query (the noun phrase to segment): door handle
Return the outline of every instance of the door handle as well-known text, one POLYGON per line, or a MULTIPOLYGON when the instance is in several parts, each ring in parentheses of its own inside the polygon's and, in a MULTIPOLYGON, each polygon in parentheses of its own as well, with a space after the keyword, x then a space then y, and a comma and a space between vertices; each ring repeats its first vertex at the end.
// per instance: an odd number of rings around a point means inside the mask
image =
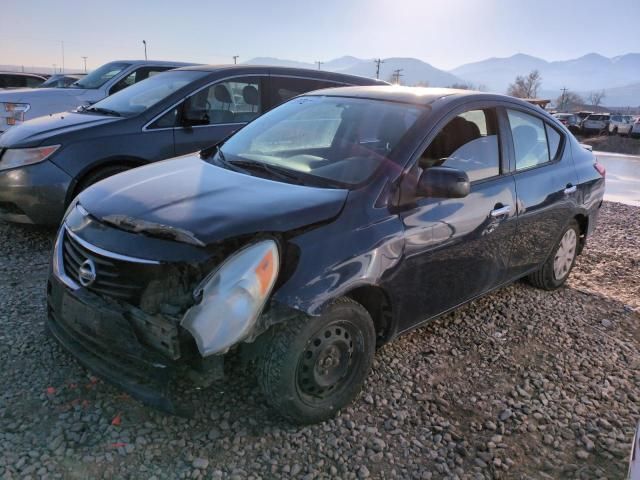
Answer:
POLYGON ((569 184, 564 190, 564 194, 567 195, 574 193, 577 191, 577 186, 574 186, 569 184))
POLYGON ((490 212, 491 217, 497 218, 506 215, 511 211, 511 207, 508 205, 498 208, 495 209, 490 212))

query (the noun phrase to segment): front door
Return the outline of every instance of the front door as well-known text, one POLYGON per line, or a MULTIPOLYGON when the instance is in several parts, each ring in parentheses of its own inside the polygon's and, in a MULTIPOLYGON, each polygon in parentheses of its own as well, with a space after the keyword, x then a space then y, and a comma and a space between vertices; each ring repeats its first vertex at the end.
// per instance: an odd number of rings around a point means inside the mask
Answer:
POLYGON ((465 171, 471 182, 471 192, 466 198, 420 198, 415 204, 400 214, 405 228, 405 260, 392 280, 395 284, 394 291, 401 292, 399 300, 401 321, 400 330, 405 330, 487 291, 505 281, 511 246, 516 226, 516 204, 515 183, 512 176, 504 175, 497 112, 492 108, 463 111, 454 116, 440 131, 419 158, 418 164, 423 170, 435 166, 448 166, 465 171))
POLYGON ((174 132, 175 155, 182 155, 197 151, 215 144, 260 115, 263 110, 263 77, 257 77, 247 76, 224 80, 208 86, 190 95, 176 112, 177 118, 177 125, 174 132), (191 119, 198 119, 197 125, 185 126, 180 118, 184 115, 191 119))

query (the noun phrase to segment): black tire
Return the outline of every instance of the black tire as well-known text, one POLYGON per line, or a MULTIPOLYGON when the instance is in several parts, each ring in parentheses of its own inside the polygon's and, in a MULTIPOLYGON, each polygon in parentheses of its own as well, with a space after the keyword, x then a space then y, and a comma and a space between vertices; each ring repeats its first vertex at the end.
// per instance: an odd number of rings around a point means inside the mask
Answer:
POLYGON ((75 190, 74 195, 76 196, 84 190, 99 181, 114 175, 131 169, 132 167, 119 164, 121 165, 108 165, 93 171, 83 178, 78 184, 75 190))
POLYGON ((539 270, 535 271, 527 277, 528 282, 535 287, 546 290, 554 290, 560 288, 567 280, 574 265, 579 250, 580 234, 579 224, 573 219, 563 232, 555 246, 552 253, 539 270), (573 230, 575 237, 575 243, 572 258, 565 273, 558 278, 554 270, 554 265, 563 239, 569 230, 573 230))
POLYGON ((369 372, 375 351, 375 328, 370 315, 364 307, 350 298, 343 297, 335 301, 323 315, 306 320, 294 319, 275 327, 274 335, 269 340, 258 364, 257 375, 259 384, 269 404, 282 416, 293 422, 301 424, 316 423, 333 417, 338 410, 352 402, 360 391, 369 372), (337 364, 332 364, 337 356, 337 364))

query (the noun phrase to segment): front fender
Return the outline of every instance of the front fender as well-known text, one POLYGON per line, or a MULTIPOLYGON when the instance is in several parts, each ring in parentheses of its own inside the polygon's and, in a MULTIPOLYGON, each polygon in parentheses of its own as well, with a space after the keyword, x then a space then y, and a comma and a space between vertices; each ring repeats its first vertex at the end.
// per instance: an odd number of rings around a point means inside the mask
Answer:
POLYGON ((402 234, 402 223, 396 215, 390 215, 375 222, 354 230, 352 221, 343 213, 340 218, 330 224, 306 233, 289 241, 298 247, 300 255, 295 271, 290 277, 276 292, 273 297, 275 301, 312 316, 321 315, 329 304, 334 300, 361 286, 382 286, 385 277, 398 263, 402 257, 404 249, 404 238, 402 234))

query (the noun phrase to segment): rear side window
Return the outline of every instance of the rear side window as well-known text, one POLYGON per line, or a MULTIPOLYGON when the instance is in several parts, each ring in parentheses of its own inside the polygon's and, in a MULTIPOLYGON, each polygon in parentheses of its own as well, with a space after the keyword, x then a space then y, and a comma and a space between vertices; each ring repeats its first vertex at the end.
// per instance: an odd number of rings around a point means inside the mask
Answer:
POLYGON ((22 76, 16 75, 3 75, 4 81, 2 87, 9 88, 23 87, 27 86, 26 78, 22 76))
MULTIPOLYGON (((533 167, 549 162, 551 158, 547 138, 547 130, 544 122, 540 119, 531 115, 519 111, 511 110, 507 110, 510 127, 515 151, 516 169, 521 170, 533 167)), ((557 138, 556 152, 559 147, 559 141, 557 138)))
POLYGON ((320 89, 342 86, 342 84, 326 81, 311 79, 271 76, 270 83, 269 94, 272 108, 292 98, 301 94, 320 89))
POLYGON ((419 161, 422 168, 429 168, 435 166, 443 166, 455 168, 466 172, 471 182, 499 175, 500 171, 500 157, 496 113, 494 109, 486 109, 484 110, 473 110, 462 113, 455 117, 447 124, 441 130, 423 153, 419 161))
POLYGON ((545 123, 548 144, 550 156, 551 161, 555 160, 559 154, 561 143, 562 138, 560 133, 556 129, 545 123))

